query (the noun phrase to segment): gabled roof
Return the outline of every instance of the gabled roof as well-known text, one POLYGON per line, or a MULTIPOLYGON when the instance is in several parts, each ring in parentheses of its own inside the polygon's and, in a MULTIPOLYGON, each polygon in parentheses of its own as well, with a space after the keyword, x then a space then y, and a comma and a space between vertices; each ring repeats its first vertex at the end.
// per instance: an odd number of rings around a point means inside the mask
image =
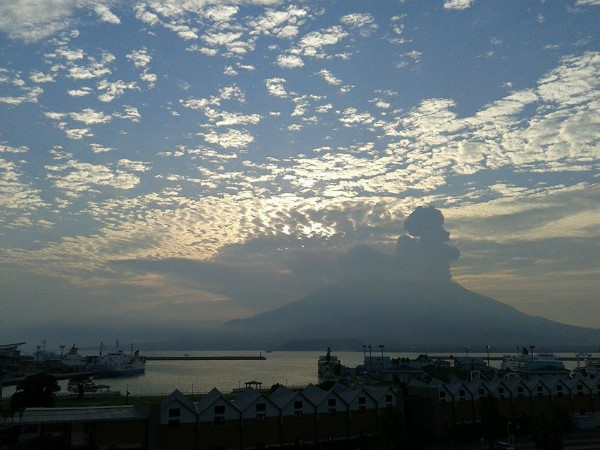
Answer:
POLYGON ((233 408, 237 410, 237 407, 228 399, 217 389, 213 388, 210 392, 203 397, 200 401, 195 403, 195 406, 198 413, 201 413, 207 409, 217 401, 220 399, 224 401, 233 408))
POLYGON ((329 389, 329 392, 333 392, 337 394, 347 393, 348 392, 352 390, 348 387, 342 384, 338 381, 336 381, 334 385, 329 389))
POLYGON ((171 393, 166 399, 161 402, 161 411, 171 406, 173 402, 178 402, 182 404, 187 409, 194 414, 196 414, 196 408, 193 403, 189 399, 188 401, 187 397, 177 389, 171 393))
POLYGON ((281 385, 269 396, 269 400, 276 405, 280 409, 284 407, 300 394, 289 389, 285 386, 281 385))
POLYGON ((381 400, 386 394, 390 393, 396 396, 396 393, 388 386, 369 386, 364 388, 364 391, 377 402, 381 400))
POLYGON ((262 398, 262 399, 266 400, 261 393, 252 388, 247 388, 238 395, 235 400, 235 404, 241 412, 257 400, 262 398))
POLYGON ((430 388, 437 387, 439 386, 433 386, 430 384, 420 380, 414 378, 409 381, 407 387, 430 388))
POLYGON ((306 398, 309 402, 315 406, 319 405, 323 401, 328 394, 320 388, 314 385, 310 384, 301 392, 302 396, 306 398))

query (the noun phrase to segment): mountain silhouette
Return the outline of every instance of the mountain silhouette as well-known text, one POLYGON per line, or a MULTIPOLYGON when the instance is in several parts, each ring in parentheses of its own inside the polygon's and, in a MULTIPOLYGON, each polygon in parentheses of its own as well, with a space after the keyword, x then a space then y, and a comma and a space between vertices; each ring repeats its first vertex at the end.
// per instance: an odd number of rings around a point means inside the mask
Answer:
POLYGON ((534 345, 557 351, 561 349, 588 349, 600 345, 600 330, 573 326, 525 314, 512 307, 466 289, 451 280, 450 263, 460 256, 458 249, 448 245, 449 233, 443 228, 444 218, 440 211, 432 207, 418 207, 403 223, 408 234, 398 237, 395 254, 390 254, 365 246, 355 246, 338 262, 343 276, 340 282, 277 309, 248 318, 227 322, 226 328, 243 341, 265 343, 270 346, 275 342, 306 340, 349 339, 400 349, 459 349, 468 346, 484 351, 488 344, 498 349, 534 345))
POLYGON ((479 346, 483 352, 487 344, 497 349, 533 344, 551 350, 587 348, 597 346, 600 341, 600 330, 572 326, 525 314, 512 307, 466 289, 454 282, 432 283, 397 281, 353 281, 345 280, 334 286, 328 287, 282 307, 250 318, 227 322, 229 328, 245 335, 247 339, 263 342, 284 342, 288 340, 351 338, 367 343, 384 344, 389 348, 405 349, 460 349, 467 345, 474 350, 479 346))

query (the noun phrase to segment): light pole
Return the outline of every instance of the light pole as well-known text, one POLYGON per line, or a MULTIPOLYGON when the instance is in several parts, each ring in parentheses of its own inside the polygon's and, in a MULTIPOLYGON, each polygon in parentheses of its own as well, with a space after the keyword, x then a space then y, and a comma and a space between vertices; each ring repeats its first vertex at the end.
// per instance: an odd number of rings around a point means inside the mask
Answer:
POLYGON ((536 348, 535 345, 530 345, 529 348, 530 348, 531 356, 532 361, 534 361, 534 355, 533 350, 536 348))
POLYGON ((490 359, 489 352, 491 347, 488 345, 486 345, 487 355, 488 367, 490 367, 490 359))
POLYGON ((374 347, 370 344, 367 346, 369 350, 369 370, 371 369, 372 361, 372 347, 374 347))
POLYGON ((381 345, 380 343, 379 347, 381 350, 381 358, 382 368, 383 366, 383 353, 384 345, 381 345))
POLYGON ((466 357, 468 358, 469 354, 469 350, 470 348, 469 346, 465 346, 466 357))
POLYGON ((367 345, 366 344, 362 346, 363 348, 363 361, 367 360, 366 359, 366 349, 367 345))
POLYGON ((507 421, 507 425, 508 441, 508 445, 511 446, 512 444, 510 429, 511 424, 510 420, 508 423, 507 421))

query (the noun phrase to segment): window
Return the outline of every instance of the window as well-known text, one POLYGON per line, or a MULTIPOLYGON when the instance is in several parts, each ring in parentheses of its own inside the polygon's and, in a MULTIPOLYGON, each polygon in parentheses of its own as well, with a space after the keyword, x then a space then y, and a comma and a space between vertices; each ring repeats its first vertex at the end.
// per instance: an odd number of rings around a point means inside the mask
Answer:
POLYGON ((263 413, 257 413, 256 418, 256 420, 260 422, 264 422, 265 421, 266 415, 263 413))
POLYGON ((178 427, 180 423, 180 418, 181 412, 179 408, 170 408, 168 411, 168 418, 169 416, 168 425, 170 427, 178 427))
POLYGON ((391 394, 387 394, 385 399, 386 403, 392 403, 393 399, 393 396, 391 394))
POLYGON ((366 405, 366 397, 359 397, 358 401, 359 403, 359 405, 366 405))
POLYGON ((331 407, 335 407, 336 405, 336 399, 328 399, 328 406, 331 407))
POLYGON ((225 414, 225 406, 221 405, 219 406, 215 406, 214 409, 214 414, 217 415, 221 415, 225 414))
POLYGON ((294 411, 294 417, 298 419, 298 418, 302 418, 303 412, 301 410, 298 410, 294 411))
POLYGON ((256 412, 265 412, 266 410, 266 403, 260 403, 256 404, 256 412))
POLYGON ((225 421, 225 417, 223 416, 216 416, 214 419, 214 424, 218 425, 219 424, 223 424, 225 421))
POLYGON ((480 388, 478 392, 479 392, 479 396, 481 397, 485 396, 485 389, 481 388, 480 388))
POLYGON ((303 407, 303 402, 301 401, 295 401, 294 404, 294 409, 302 409, 303 407))

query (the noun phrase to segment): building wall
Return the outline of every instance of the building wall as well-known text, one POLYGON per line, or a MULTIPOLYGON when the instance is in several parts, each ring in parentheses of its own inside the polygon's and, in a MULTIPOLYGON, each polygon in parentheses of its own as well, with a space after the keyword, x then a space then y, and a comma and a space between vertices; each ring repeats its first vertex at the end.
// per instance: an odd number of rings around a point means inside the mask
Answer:
POLYGON ((317 426, 317 436, 319 441, 324 440, 346 438, 348 433, 347 422, 347 413, 343 411, 332 414, 327 413, 318 415, 317 426))
POLYGON ((281 421, 281 443, 308 442, 314 442, 316 438, 316 426, 315 415, 311 413, 312 414, 303 414, 302 417, 286 416, 282 416, 281 421))
POLYGON ((94 425, 95 446, 100 447, 105 447, 109 448, 114 447, 139 444, 141 448, 146 448, 147 444, 147 421, 100 422, 94 425))
POLYGON ((241 434, 240 439, 243 447, 260 447, 264 445, 275 445, 279 444, 279 417, 271 417, 260 421, 255 418, 249 419, 242 419, 241 426, 241 434))
POLYGON ((186 423, 178 426, 160 425, 159 446, 161 450, 196 450, 197 430, 196 423, 186 423))
POLYGON ((199 423, 198 430, 199 443, 198 448, 200 450, 212 450, 216 448, 223 448, 225 449, 238 448, 240 444, 239 440, 240 432, 240 424, 239 419, 236 419, 217 424, 210 422, 199 423))

